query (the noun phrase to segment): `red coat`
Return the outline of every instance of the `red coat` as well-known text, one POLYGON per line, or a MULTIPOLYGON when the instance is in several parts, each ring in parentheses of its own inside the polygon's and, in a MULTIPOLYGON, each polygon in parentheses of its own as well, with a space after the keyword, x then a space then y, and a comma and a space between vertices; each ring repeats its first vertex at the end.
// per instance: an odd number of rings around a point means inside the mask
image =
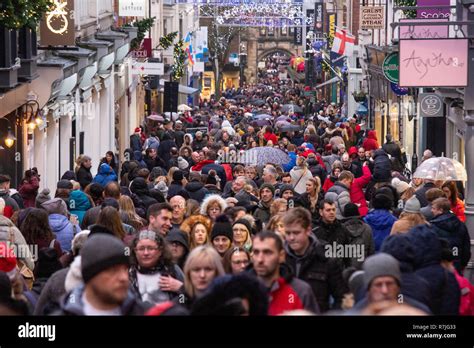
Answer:
POLYGON ((24 180, 22 184, 20 185, 19 189, 19 193, 23 200, 25 209, 26 208, 31 207, 35 207, 35 200, 38 193, 39 185, 39 181, 37 177, 33 176, 34 177, 31 177, 30 181, 24 180))
POLYGON ((323 186, 323 190, 324 192, 328 192, 329 189, 333 186, 334 186, 334 182, 330 179, 330 176, 327 176, 326 180, 324 182, 323 186))
POLYGON ((351 186, 350 191, 350 198, 352 203, 356 204, 359 208, 359 213, 362 217, 366 216, 368 212, 368 208, 363 189, 370 182, 371 178, 371 174, 370 170, 368 166, 363 166, 362 168, 363 174, 360 178, 355 178, 351 186))
POLYGON ((271 292, 271 298, 269 306, 269 310, 268 314, 272 316, 281 314, 286 311, 296 310, 300 309, 304 309, 303 304, 297 292, 285 281, 283 277, 278 278, 278 285, 276 289, 271 292), (287 300, 292 298, 292 301, 287 300))
POLYGON ((466 220, 465 213, 465 205, 463 201, 458 198, 457 197, 456 205, 451 205, 451 211, 463 222, 467 221, 466 220))
POLYGON ((366 151, 370 151, 378 149, 380 147, 377 139, 376 132, 374 131, 369 131, 366 139, 364 140, 362 145, 366 151))
POLYGON ((278 144, 278 140, 275 134, 271 133, 267 133, 269 132, 265 133, 264 137, 267 142, 271 140, 273 144, 274 145, 278 144))

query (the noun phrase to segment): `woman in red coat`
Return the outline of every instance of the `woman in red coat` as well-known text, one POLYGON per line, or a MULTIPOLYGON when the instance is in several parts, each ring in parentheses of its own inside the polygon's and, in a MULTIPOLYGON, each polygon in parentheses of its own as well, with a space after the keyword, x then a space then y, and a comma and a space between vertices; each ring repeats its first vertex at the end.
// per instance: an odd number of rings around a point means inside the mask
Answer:
POLYGON ((368 211, 367 200, 366 202, 364 191, 363 193, 363 188, 367 186, 371 179, 371 172, 365 161, 362 168, 363 175, 360 177, 353 180, 350 190, 350 197, 351 201, 358 206, 359 213, 362 218, 367 215, 368 211))
POLYGON ((462 222, 466 222, 465 211, 465 205, 463 201, 459 197, 457 187, 454 181, 447 181, 442 187, 443 190, 451 203, 451 210, 462 222))
POLYGON ((35 207, 35 200, 38 193, 39 185, 39 179, 35 170, 36 169, 32 169, 25 172, 25 176, 22 181, 19 188, 19 193, 23 200, 24 208, 35 207))
POLYGON ((368 131, 367 138, 363 141, 363 145, 362 145, 366 151, 374 151, 378 149, 380 147, 378 141, 375 129, 370 131, 368 131))
POLYGON ((337 180, 340 174, 343 170, 343 167, 341 162, 337 160, 333 163, 332 167, 331 174, 327 176, 327 177, 324 182, 323 187, 323 191, 326 192, 332 187, 337 180))

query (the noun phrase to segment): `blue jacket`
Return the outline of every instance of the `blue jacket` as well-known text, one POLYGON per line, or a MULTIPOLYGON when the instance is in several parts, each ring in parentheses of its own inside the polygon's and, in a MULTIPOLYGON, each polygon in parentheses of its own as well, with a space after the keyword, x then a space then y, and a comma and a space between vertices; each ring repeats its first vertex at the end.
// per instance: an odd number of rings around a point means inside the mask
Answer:
POLYGON ((70 193, 69 200, 69 209, 70 213, 78 216, 79 220, 79 224, 82 224, 82 221, 87 210, 91 208, 92 206, 86 194, 79 190, 75 190, 70 193))
POLYGON ((104 163, 100 166, 98 174, 94 177, 93 182, 93 183, 97 183, 103 186, 104 187, 110 182, 118 180, 117 176, 113 169, 112 169, 108 164, 104 163))
POLYGON ((424 279, 428 282, 430 290, 432 302, 431 308, 434 315, 459 315, 460 293, 460 288, 453 273, 449 272, 440 265, 442 254, 442 244, 433 228, 427 225, 420 225, 411 229, 407 234, 415 251, 415 258, 414 262, 416 274, 424 279))
POLYGON ((290 162, 282 166, 285 172, 290 172, 291 168, 292 170, 295 165, 296 167, 296 164, 297 156, 295 152, 288 152, 288 154, 290 158, 290 162))
POLYGON ((55 234, 56 238, 60 244, 62 250, 67 252, 71 251, 71 243, 75 233, 80 232, 80 228, 76 231, 73 225, 66 216, 58 214, 49 214, 49 223, 53 233, 55 234))
POLYGON ((375 245, 375 251, 378 252, 382 244, 385 239, 390 233, 392 227, 397 218, 391 214, 388 210, 380 209, 375 209, 370 211, 364 219, 365 222, 370 225, 373 232, 373 236, 375 245))

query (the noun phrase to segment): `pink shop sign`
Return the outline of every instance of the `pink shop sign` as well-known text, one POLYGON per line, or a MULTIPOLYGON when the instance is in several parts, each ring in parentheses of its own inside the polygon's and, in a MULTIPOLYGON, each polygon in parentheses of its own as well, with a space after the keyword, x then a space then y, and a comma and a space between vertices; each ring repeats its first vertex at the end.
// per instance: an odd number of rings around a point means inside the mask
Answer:
POLYGON ((402 87, 465 87, 468 83, 468 39, 440 39, 434 40, 422 39, 420 40, 400 40, 399 45, 400 69, 400 81, 399 85, 402 87))
POLYGON ((448 38, 448 25, 444 26, 438 25, 429 25, 430 22, 444 22, 448 23, 448 19, 401 19, 400 22, 405 24, 406 23, 413 23, 413 26, 399 26, 399 39, 437 39, 448 38), (425 24, 427 25, 420 25, 425 24))

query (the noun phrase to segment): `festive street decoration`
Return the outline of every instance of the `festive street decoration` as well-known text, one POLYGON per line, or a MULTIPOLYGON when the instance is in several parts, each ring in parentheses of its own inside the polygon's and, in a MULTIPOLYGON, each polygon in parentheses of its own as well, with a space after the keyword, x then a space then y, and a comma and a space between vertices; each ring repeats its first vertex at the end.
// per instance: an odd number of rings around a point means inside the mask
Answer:
POLYGON ((141 46, 140 45, 145 36, 145 35, 153 26, 156 17, 151 17, 153 18, 147 18, 137 21, 133 22, 133 26, 138 28, 137 37, 131 41, 131 50, 136 49, 141 46))
POLYGON ((346 30, 337 28, 336 31, 332 48, 332 51, 337 53, 340 55, 350 56, 352 54, 355 42, 355 37, 346 30))
MULTIPOLYGON (((417 6, 417 0, 395 0, 395 5, 400 7, 404 7, 417 6)), ((413 18, 417 18, 417 14, 416 10, 404 10, 403 12, 406 18, 413 19, 413 18)))
POLYGON ((38 23, 45 13, 53 9, 55 5, 60 4, 60 0, 37 0, 33 1, 23 0, 2 0, 0 4, 0 26, 3 26, 9 29, 19 29, 25 26, 35 30, 38 23))
MULTIPOLYGON (((173 81, 179 81, 182 76, 184 76, 185 66, 185 62, 188 55, 184 47, 184 40, 179 40, 173 47, 173 63, 171 76, 173 81)), ((161 47, 166 50, 172 46, 175 38, 177 37, 178 32, 173 32, 160 38, 159 42, 161 47)))

